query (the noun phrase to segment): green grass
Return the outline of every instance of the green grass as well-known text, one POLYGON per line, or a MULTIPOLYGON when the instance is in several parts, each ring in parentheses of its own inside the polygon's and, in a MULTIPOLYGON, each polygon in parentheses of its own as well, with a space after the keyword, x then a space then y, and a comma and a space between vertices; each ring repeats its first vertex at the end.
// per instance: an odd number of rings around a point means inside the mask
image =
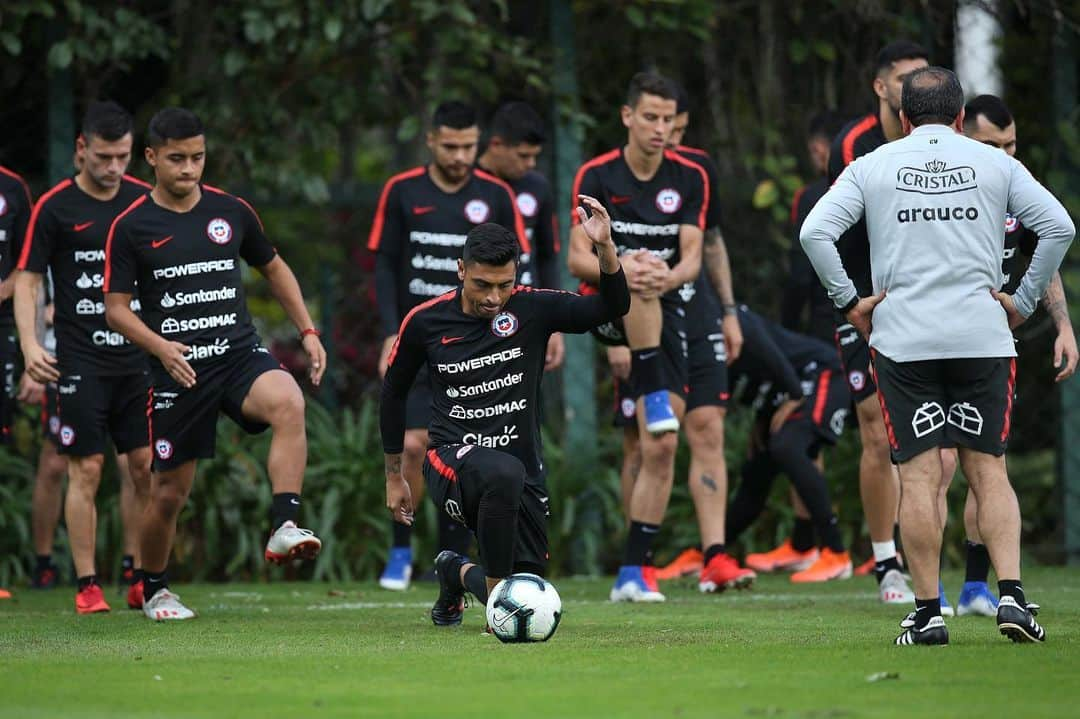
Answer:
MULTIPOLYGON (((904 609, 878 604, 871 579, 863 578, 823 586, 795 587, 781 577, 764 577, 751 592, 705 597, 689 584, 667 584, 668 603, 649 606, 613 605, 605 601, 610 580, 560 579, 565 615, 557 635, 545 645, 503 645, 482 633, 482 610, 471 608, 461 628, 435 629, 427 617, 433 585, 416 585, 403 595, 385 592, 372 585, 280 584, 179 585, 174 588, 201 616, 187 623, 153 624, 115 598, 113 614, 82 617, 74 615, 71 590, 17 591, 15 600, 0 603, 0 716, 5 717, 451 717, 832 717, 1075 716, 1080 699, 1080 570, 1032 569, 1024 579, 1030 598, 1041 603, 1049 641, 1043 646, 1014 645, 998 634, 992 619, 967 617, 948 620, 952 644, 946 648, 890 647, 904 609), (877 673, 895 673, 896 678, 869 680, 877 673)), ((947 575, 948 594, 954 601, 962 577, 947 575)))

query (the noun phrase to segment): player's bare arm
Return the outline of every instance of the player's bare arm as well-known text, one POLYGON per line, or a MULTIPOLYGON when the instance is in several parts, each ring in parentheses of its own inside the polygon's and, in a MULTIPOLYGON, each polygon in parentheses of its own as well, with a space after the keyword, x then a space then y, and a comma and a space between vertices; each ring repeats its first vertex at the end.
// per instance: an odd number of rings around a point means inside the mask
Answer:
POLYGON ((410 487, 402 475, 402 454, 384 454, 385 460, 386 492, 386 506, 393 516, 394 521, 407 525, 412 525, 414 517, 410 487))
POLYGON ((885 299, 886 294, 883 290, 880 294, 867 297, 859 298, 855 305, 845 313, 846 320, 853 325, 864 339, 869 340, 872 329, 872 315, 876 306, 885 299))
POLYGON ((595 252, 596 256, 599 261, 599 272, 595 274, 598 282, 600 273, 607 274, 615 274, 620 269, 620 264, 616 249, 611 236, 611 222, 607 211, 597 199, 586 195, 578 195, 581 205, 576 210, 581 221, 579 226, 595 252))
POLYGON ((1080 356, 1069 314, 1060 272, 1055 271, 1042 299, 1045 308, 1057 330, 1053 351, 1053 366, 1060 369, 1055 378, 1056 383, 1062 381, 1075 373, 1080 356))
POLYGON ((309 377, 313 385, 318 387, 326 369, 327 356, 317 333, 307 331, 315 328, 304 301, 299 283, 288 264, 279 256, 275 256, 269 263, 257 268, 267 281, 273 294, 301 335, 301 342, 310 363, 309 377))
POLYGON ((59 380, 56 358, 47 351, 40 343, 37 336, 37 320, 38 298, 43 279, 42 274, 23 270, 14 274, 15 293, 14 312, 27 374, 37 382, 44 383, 59 380))
POLYGON ((736 311, 732 277, 728 252, 722 234, 718 228, 713 228, 705 232, 703 247, 703 259, 710 278, 721 301, 724 311, 722 322, 723 335, 729 364, 735 362, 741 353, 743 338, 736 311))
POLYGON ((128 340, 148 353, 157 357, 173 379, 186 388, 192 388, 196 382, 196 373, 185 358, 190 348, 182 343, 170 341, 151 330, 130 308, 132 293, 108 292, 105 294, 106 320, 110 328, 125 336, 128 340))

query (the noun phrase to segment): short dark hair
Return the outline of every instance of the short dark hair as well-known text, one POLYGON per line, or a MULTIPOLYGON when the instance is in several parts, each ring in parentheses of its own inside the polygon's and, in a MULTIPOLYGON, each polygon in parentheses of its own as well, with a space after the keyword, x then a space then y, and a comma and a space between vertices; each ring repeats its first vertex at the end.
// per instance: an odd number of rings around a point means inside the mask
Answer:
POLYGON ((688 113, 690 108, 689 96, 684 85, 680 83, 676 83, 677 95, 676 101, 677 105, 676 113, 679 114, 688 113))
POLYGON ((501 266, 512 261, 517 262, 519 255, 518 239, 514 232, 496 223, 483 223, 475 227, 467 234, 462 257, 464 264, 468 265, 474 263, 496 266, 501 266))
POLYGON ((524 143, 532 145, 542 145, 546 140, 543 122, 539 115, 528 103, 517 101, 506 103, 499 107, 492 118, 490 135, 499 137, 510 145, 516 145, 524 143))
POLYGON ((95 101, 90 104, 82 120, 81 133, 84 139, 88 142, 91 136, 95 136, 107 142, 116 142, 133 131, 133 121, 131 116, 123 107, 112 101, 95 101))
POLYGON ((832 110, 824 110, 813 115, 807 123, 806 137, 809 139, 816 137, 824 137, 830 142, 836 137, 846 124, 844 116, 832 110))
POLYGON ((917 69, 906 77, 903 84, 901 100, 901 109, 913 127, 928 124, 951 124, 964 109, 963 90, 957 76, 950 70, 934 66, 917 69))
POLYGON ((204 126, 198 116, 191 111, 180 107, 167 107, 154 114, 149 123, 146 138, 147 144, 151 147, 157 148, 165 144, 170 140, 181 140, 199 136, 205 134, 204 126))
POLYGON ((664 99, 678 101, 678 87, 673 81, 655 72, 639 72, 632 77, 627 92, 626 104, 632 108, 636 107, 642 94, 649 94, 658 96, 664 99))
POLYGON ((1004 129, 1013 123, 1014 119, 1009 109, 1002 99, 994 95, 984 94, 971 99, 965 107, 965 128, 973 128, 979 115, 983 116, 991 123, 1000 129, 1004 129))
POLYGON ((898 40, 885 45, 878 53, 876 59, 875 74, 879 74, 892 68, 893 64, 900 60, 922 59, 929 60, 929 54, 923 46, 908 40, 898 40))
POLYGON ((473 107, 462 102, 454 100, 441 103, 436 108, 433 114, 431 126, 433 130, 443 127, 454 129, 466 129, 477 125, 477 113, 473 107))

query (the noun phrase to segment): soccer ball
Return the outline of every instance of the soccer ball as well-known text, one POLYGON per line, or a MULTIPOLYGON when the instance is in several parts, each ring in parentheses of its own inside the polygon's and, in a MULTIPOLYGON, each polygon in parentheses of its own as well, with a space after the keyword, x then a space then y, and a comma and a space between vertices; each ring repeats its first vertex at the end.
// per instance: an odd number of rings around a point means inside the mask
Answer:
POLYGON ((487 622, 493 633, 504 643, 539 642, 548 640, 555 633, 561 618, 561 600, 554 586, 539 576, 528 573, 517 573, 509 576, 499 582, 491 592, 486 609, 487 622))

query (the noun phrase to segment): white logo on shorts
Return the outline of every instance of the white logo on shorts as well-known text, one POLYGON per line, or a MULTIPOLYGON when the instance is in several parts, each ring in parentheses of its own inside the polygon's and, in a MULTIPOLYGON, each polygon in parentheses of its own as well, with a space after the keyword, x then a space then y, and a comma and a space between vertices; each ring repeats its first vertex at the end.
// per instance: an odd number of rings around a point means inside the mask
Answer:
POLYGON ((945 425, 946 420, 944 411, 940 404, 933 402, 925 402, 915 411, 911 424, 916 437, 921 438, 939 429, 945 425))
POLYGON ((838 436, 842 434, 848 412, 847 409, 842 408, 835 411, 830 419, 829 424, 831 431, 838 436))
POLYGON ((465 519, 457 502, 452 499, 448 499, 445 503, 444 507, 447 514, 453 519, 461 524, 465 524, 465 519))
POLYGON ((157 457, 163 460, 168 460, 173 454, 173 446, 169 440, 162 438, 156 440, 154 446, 157 457))
POLYGON ((953 404, 949 409, 947 422, 952 425, 967 433, 977 436, 981 435, 983 424, 983 417, 977 408, 969 403, 966 402, 962 403, 953 404))
POLYGON ((48 422, 48 427, 49 433, 53 435, 57 435, 60 431, 61 426, 59 417, 55 416, 50 416, 48 422))
POLYGON ((464 445, 458 449, 456 453, 456 458, 460 460, 466 455, 473 449, 474 449, 474 445, 464 445))
POLYGON ((849 373, 848 378, 849 384, 852 390, 856 392, 861 391, 865 386, 865 373, 856 370, 849 373))

